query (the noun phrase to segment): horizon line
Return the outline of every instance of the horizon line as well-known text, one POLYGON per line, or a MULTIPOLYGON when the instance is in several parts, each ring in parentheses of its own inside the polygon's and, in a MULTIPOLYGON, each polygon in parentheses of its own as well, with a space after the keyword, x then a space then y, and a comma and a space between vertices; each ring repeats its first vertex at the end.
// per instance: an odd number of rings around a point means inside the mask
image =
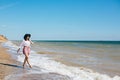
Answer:
MULTIPOLYGON (((31 41, 59 41, 57 42, 62 41, 120 41, 120 40, 42 40, 34 39, 31 41)), ((9 40, 12 41, 16 41, 16 40, 9 40)), ((21 41, 22 40, 18 40, 17 41, 21 41)))

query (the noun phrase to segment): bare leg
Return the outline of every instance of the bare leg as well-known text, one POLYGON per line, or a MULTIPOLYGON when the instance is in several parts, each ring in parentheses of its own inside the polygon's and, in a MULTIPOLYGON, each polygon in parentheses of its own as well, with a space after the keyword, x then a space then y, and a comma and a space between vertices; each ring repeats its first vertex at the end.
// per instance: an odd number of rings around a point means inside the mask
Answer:
POLYGON ((26 60, 30 68, 32 68, 32 67, 29 62, 29 55, 27 54, 25 54, 26 58, 26 60))
POLYGON ((27 62, 30 68, 32 68, 32 66, 30 64, 28 59, 27 58, 27 62))
POLYGON ((23 65, 23 69, 26 63, 26 57, 25 57, 23 65))

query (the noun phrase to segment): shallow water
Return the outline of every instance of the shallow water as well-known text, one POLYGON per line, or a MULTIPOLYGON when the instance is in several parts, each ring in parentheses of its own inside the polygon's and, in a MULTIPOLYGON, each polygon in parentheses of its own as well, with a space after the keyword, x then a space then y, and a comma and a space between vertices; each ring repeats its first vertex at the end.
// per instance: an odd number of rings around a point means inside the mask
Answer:
POLYGON ((22 75, 24 74, 20 75, 16 75, 12 76, 9 80, 73 80, 68 77, 63 75, 62 75, 54 73, 44 73, 38 74, 34 73, 36 74, 26 74, 22 75))
POLYGON ((52 58, 57 61, 61 62, 70 66, 75 66, 79 67, 82 66, 87 67, 94 70, 102 73, 109 74, 111 76, 120 75, 120 68, 119 70, 120 66, 120 42, 109 41, 103 42, 105 41, 98 42, 100 41, 96 42, 97 41, 89 42, 90 41, 84 42, 85 41, 81 42, 82 41, 78 42, 61 42, 63 41, 58 42, 52 41, 54 42, 45 42, 43 42, 39 41, 35 42, 35 46, 34 44, 32 48, 33 49, 39 53, 42 54, 46 55, 52 58))
MULTIPOLYGON (((95 79, 102 80, 108 80, 106 79, 113 80, 120 80, 120 78, 118 77, 110 78, 109 76, 117 76, 115 75, 120 75, 120 69, 119 71, 120 63, 120 52, 119 47, 120 49, 120 43, 118 42, 54 42, 56 41, 48 42, 34 41, 35 43, 36 44, 32 45, 32 49, 30 57, 30 61, 32 65, 34 65, 38 67, 42 70, 42 72, 46 71, 49 73, 55 73, 67 76, 71 79, 74 80, 81 80, 79 79, 88 80, 97 80, 95 79), (104 74, 108 74, 108 76, 104 74), (101 74, 97 73, 100 72, 101 74), (91 69, 93 70, 90 70, 91 69)), ((24 55, 17 56, 16 51, 20 42, 21 41, 11 41, 13 42, 8 42, 4 44, 4 46, 9 48, 9 51, 17 61, 23 62, 24 56, 24 55)), ((21 53, 22 55, 22 52, 21 53)))
POLYGON ((33 47, 33 49, 37 51, 37 52, 41 54, 45 54, 50 57, 51 57, 56 60, 65 64, 72 66, 84 66, 94 70, 102 73, 109 74, 111 76, 120 75, 120 68, 119 70, 120 66, 120 42, 111 42, 113 41, 109 42, 61 42, 63 41, 59 42, 44 42, 38 41, 33 47))

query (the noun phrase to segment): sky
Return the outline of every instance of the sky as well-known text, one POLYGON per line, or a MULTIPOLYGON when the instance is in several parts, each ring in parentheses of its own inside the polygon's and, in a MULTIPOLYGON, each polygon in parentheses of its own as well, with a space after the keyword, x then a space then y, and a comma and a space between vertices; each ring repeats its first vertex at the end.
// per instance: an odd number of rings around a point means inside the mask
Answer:
POLYGON ((32 35, 31 39, 36 40, 120 40, 120 0, 0 0, 0 34, 1 34, 5 35, 8 39, 13 40, 22 40, 24 35, 24 34, 29 33, 32 35))

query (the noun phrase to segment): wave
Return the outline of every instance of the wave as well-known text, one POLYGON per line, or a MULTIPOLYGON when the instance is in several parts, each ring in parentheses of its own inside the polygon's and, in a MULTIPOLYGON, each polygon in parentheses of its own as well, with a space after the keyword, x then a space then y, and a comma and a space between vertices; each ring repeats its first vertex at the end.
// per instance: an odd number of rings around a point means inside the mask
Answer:
MULTIPOLYGON (((53 60, 53 59, 46 56, 42 54, 37 54, 35 51, 31 50, 30 59, 31 64, 40 68, 41 69, 42 69, 40 73, 43 72, 43 73, 46 72, 53 73, 57 73, 63 75, 68 76, 73 80, 120 80, 120 76, 117 76, 117 75, 113 77, 111 77, 105 74, 101 74, 97 72, 95 72, 90 69, 89 69, 82 67, 78 68, 80 67, 73 67, 65 65, 59 62, 53 60)), ((9 51, 8 49, 9 53, 13 56, 13 58, 20 62, 23 62, 24 58, 24 55, 18 55, 18 53, 16 52, 18 48, 19 47, 11 42, 13 41, 10 41, 3 43, 3 46, 9 49, 9 51)), ((20 51, 20 54, 22 54, 22 51, 20 51)))

